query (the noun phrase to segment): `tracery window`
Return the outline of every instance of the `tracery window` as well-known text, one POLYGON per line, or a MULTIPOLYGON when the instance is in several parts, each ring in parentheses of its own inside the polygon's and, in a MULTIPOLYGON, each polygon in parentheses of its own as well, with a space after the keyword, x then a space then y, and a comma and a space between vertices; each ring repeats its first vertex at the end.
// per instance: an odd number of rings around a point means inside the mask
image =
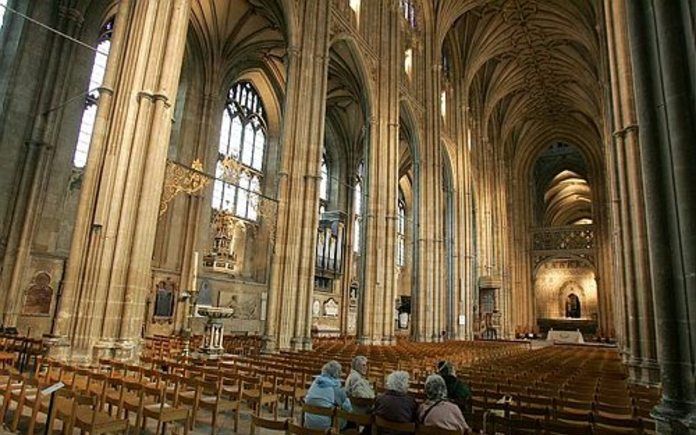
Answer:
POLYGON ((362 199, 363 178, 364 164, 362 161, 359 165, 356 177, 354 188, 353 207, 354 219, 353 242, 353 249, 356 254, 360 252, 361 235, 362 213, 363 213, 362 206, 362 199))
POLYGON ((349 0, 349 4, 351 9, 355 12, 356 22, 359 23, 360 16, 361 0, 349 0))
POLYGON ((328 204, 329 199, 330 185, 330 176, 328 164, 325 152, 323 153, 321 162, 320 173, 321 178, 320 181, 319 195, 320 201, 319 211, 320 215, 324 213, 328 204))
POLYGON ((405 202, 403 196, 403 192, 399 188, 399 198, 398 202, 397 238, 396 261, 398 267, 403 267, 405 264, 405 237, 406 219, 405 202))
POLYGON ((223 111, 219 145, 218 159, 216 167, 216 179, 213 189, 212 206, 215 210, 231 212, 238 217, 252 221, 257 221, 263 174, 263 162, 266 145, 267 127, 263 106, 260 97, 250 82, 240 81, 233 85, 228 93, 226 105, 223 111), (231 180, 227 176, 231 162, 238 169, 231 180))
POLYGON ((414 0, 401 0, 401 7, 403 15, 406 20, 409 24, 411 28, 416 28, 416 16, 415 9, 414 0))
POLYGON ((409 78, 412 78, 413 62, 413 48, 409 48, 405 50, 404 59, 404 68, 405 72, 409 78))
POLYGON ((97 52, 94 59, 88 88, 88 92, 85 103, 73 160, 74 167, 79 168, 83 168, 86 164, 94 126, 99 98, 99 89, 103 82, 105 72, 110 48, 114 22, 113 17, 101 28, 97 44, 97 52))
POLYGON ((0 28, 1 30, 4 21, 4 17, 6 10, 6 8, 7 0, 0 0, 0 28))
POLYGON ((442 67, 443 73, 446 78, 449 78, 451 73, 451 65, 449 57, 447 53, 443 51, 442 60, 442 67))

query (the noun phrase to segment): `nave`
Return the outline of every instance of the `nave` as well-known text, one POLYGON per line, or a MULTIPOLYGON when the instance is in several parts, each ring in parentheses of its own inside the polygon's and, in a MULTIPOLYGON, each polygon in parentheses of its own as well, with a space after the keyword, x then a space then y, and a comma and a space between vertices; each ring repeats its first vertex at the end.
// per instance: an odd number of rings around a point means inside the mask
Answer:
MULTIPOLYGON (((60 381, 66 385, 55 401, 54 429, 73 426, 94 433, 101 431, 113 432, 143 425, 147 433, 155 433, 165 421, 176 432, 233 434, 274 433, 263 426, 281 428, 292 422, 300 427, 294 433, 315 433, 302 427, 303 412, 309 408, 303 401, 309 386, 327 360, 336 360, 347 370, 354 355, 365 355, 369 362, 368 376, 377 394, 384 393, 386 375, 397 370, 407 371, 410 377, 409 393, 420 402, 425 401, 424 383, 427 376, 435 372, 437 361, 448 360, 458 368, 457 377, 471 388, 470 407, 465 419, 475 433, 538 434, 620 434, 655 433, 655 423, 649 412, 659 399, 659 389, 633 386, 627 382, 627 372, 615 349, 607 346, 541 345, 528 342, 473 342, 421 343, 401 341, 395 346, 364 346, 342 339, 317 340, 312 351, 286 351, 275 354, 263 354, 253 338, 228 336, 224 342, 228 352, 218 359, 201 359, 183 356, 180 340, 166 337, 152 337, 138 364, 133 364, 104 359, 90 366, 68 364, 40 357, 22 362, 23 374, 7 363, 2 372, 2 408, 6 427, 21 433, 42 433, 48 413, 49 397, 35 391, 60 381)), ((339 418, 375 425, 373 416, 342 412, 341 408, 329 410, 337 434, 339 418)), ((12 337, 5 336, 2 341, 6 353, 18 348, 12 337)), ((417 434, 436 433, 414 424, 409 430, 417 434)), ((370 408, 372 399, 352 399, 370 408)))

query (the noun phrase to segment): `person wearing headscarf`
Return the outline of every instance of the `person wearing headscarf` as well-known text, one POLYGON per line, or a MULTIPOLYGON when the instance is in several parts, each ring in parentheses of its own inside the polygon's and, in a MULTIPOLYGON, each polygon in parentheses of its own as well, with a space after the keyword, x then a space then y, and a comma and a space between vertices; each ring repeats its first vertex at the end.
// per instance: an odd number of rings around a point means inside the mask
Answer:
POLYGON ((447 388, 444 379, 438 375, 430 375, 426 380, 425 384, 426 402, 420 405, 418 413, 419 423, 425 426, 434 427, 446 430, 456 430, 463 434, 469 433, 470 429, 465 420, 461 410, 457 405, 447 400, 447 388))
POLYGON ((437 366, 438 373, 443 379, 447 388, 447 397, 460 408, 463 413, 469 413, 471 396, 472 396, 470 388, 464 383, 456 377, 454 366, 449 361, 440 361, 437 366))
MULTIPOLYGON (((332 360, 326 363, 322 368, 321 374, 315 379, 307 392, 304 400, 306 404, 326 408, 339 407, 348 412, 352 412, 352 408, 351 403, 341 385, 340 379, 342 368, 340 363, 332 360)), ((305 413, 305 427, 315 429, 328 429, 332 427, 331 417, 315 414, 305 413)))

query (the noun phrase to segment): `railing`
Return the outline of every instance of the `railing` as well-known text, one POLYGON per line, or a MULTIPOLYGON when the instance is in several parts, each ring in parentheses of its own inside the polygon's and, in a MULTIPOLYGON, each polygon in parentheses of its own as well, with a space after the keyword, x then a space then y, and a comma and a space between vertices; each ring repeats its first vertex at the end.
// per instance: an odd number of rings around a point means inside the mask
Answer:
POLYGON ((595 249, 594 225, 589 225, 576 225, 560 227, 537 228, 533 230, 533 251, 585 251, 595 249))

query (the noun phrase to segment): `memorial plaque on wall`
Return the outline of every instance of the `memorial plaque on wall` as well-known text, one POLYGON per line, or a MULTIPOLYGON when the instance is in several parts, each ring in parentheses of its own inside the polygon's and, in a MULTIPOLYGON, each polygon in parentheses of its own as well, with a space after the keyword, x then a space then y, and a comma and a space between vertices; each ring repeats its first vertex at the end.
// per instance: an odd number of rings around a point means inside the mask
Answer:
POLYGON ((50 285, 51 277, 47 272, 40 272, 36 274, 25 294, 25 300, 23 308, 23 314, 32 315, 49 315, 53 296, 53 289, 50 285))

